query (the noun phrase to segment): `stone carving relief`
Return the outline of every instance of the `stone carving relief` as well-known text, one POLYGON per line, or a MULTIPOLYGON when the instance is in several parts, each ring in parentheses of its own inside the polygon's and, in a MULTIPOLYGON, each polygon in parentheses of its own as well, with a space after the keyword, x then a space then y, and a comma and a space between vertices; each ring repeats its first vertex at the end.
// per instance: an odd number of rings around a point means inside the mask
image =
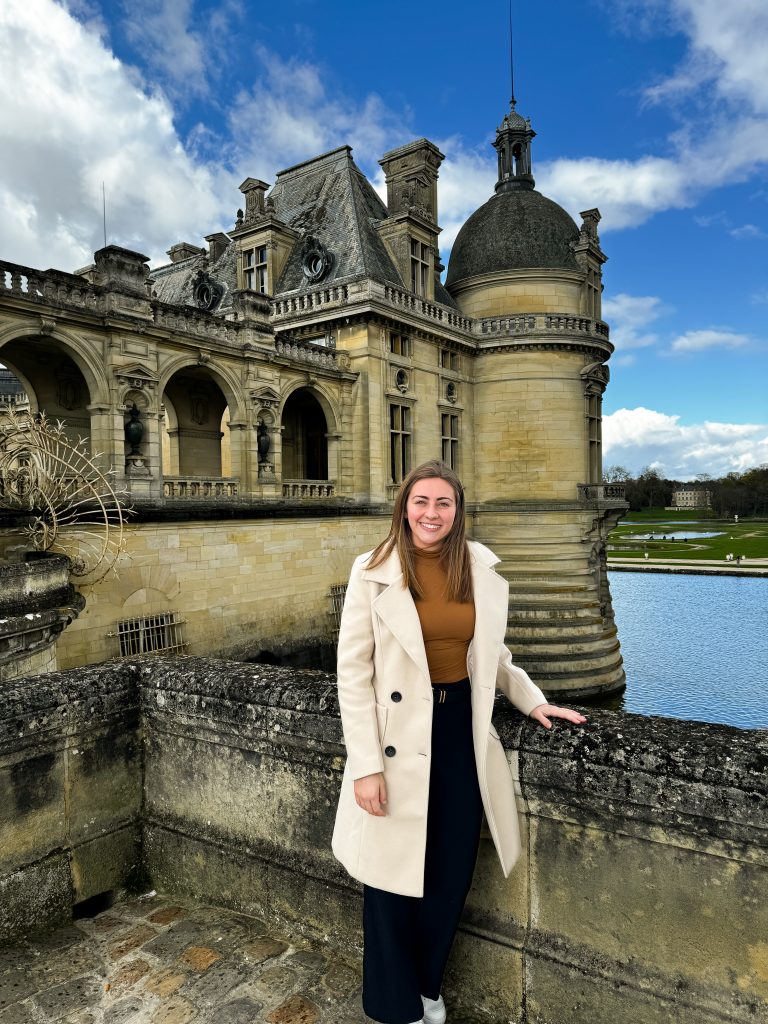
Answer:
POLYGON ((224 292, 223 286, 212 278, 206 271, 199 270, 193 281, 193 297, 197 307, 206 311, 213 311, 219 303, 224 292))
POLYGON ((305 240, 302 252, 302 268, 305 278, 311 283, 317 283, 327 276, 334 262, 334 256, 318 239, 310 235, 305 240))

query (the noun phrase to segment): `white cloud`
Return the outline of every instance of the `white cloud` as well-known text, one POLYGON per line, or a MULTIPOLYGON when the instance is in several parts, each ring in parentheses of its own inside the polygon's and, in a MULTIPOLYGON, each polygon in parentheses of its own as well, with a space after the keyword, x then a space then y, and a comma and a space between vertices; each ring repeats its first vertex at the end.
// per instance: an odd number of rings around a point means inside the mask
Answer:
POLYGON ((741 472, 768 461, 768 424, 736 424, 709 422, 682 426, 679 415, 670 415, 642 407, 633 409, 621 409, 603 418, 603 440, 604 462, 624 465, 635 473, 648 464, 654 465, 665 475, 674 479, 689 479, 700 473, 708 473, 717 477, 732 471, 741 472))
POLYGON ((767 237, 765 232, 757 226, 751 223, 747 223, 739 227, 731 229, 729 233, 733 237, 739 239, 748 239, 763 238, 767 237))
POLYGON ((175 96, 205 95, 208 91, 207 74, 209 59, 206 43, 200 33, 193 30, 190 25, 193 0, 131 0, 126 6, 126 15, 122 23, 128 39, 132 45, 141 49, 143 61, 157 72, 175 96))
MULTIPOLYGON (((603 299, 602 308, 603 318, 611 325, 611 340, 618 350, 623 351, 651 346, 658 342, 658 334, 646 330, 649 324, 670 311, 663 303, 661 299, 655 296, 634 296, 624 293, 620 293, 614 296, 603 299)), ((626 359, 622 365, 628 365, 626 359)))
POLYGON ((102 245, 102 181, 106 183, 108 240, 159 257, 170 244, 183 238, 193 241, 222 226, 221 197, 236 206, 236 182, 219 169, 195 163, 184 150, 173 125, 173 111, 162 94, 148 95, 137 82, 135 73, 121 64, 105 46, 98 33, 84 27, 61 6, 51 0, 5 0, 0 7, 0 92, 14 100, 0 104, 0 143, 4 155, 0 169, 0 202, 7 213, 2 222, 2 257, 43 268, 55 266, 68 271, 91 261, 93 251, 102 245))
POLYGON ((649 34, 648 14, 653 14, 664 31, 682 32, 689 42, 685 60, 670 76, 644 89, 646 101, 676 105, 681 124, 680 131, 659 142, 659 152, 632 160, 585 158, 556 160, 534 170, 543 190, 575 214, 598 198, 605 230, 637 226, 661 211, 691 207, 702 194, 720 186, 743 181, 768 163, 768 77, 765 73, 765 49, 768 36, 768 4, 763 0, 684 0, 622 0, 615 11, 615 4, 605 6, 627 32, 649 34))
POLYGON ((765 44, 768 33, 768 7, 763 0, 730 0, 726 5, 719 0, 651 0, 652 4, 663 3, 668 15, 673 17, 689 38, 689 49, 680 67, 667 79, 647 90, 649 98, 662 100, 677 94, 689 94, 707 82, 712 82, 719 96, 733 103, 747 103, 757 112, 768 113, 768 79, 765 74, 765 44))
POLYGON ((284 60, 261 46, 257 51, 260 71, 252 86, 236 95, 229 117, 229 129, 232 139, 237 140, 231 159, 243 173, 273 180, 275 171, 344 144, 352 146, 356 160, 373 174, 377 169, 377 161, 385 151, 410 139, 407 126, 410 116, 408 111, 395 112, 389 109, 377 94, 371 93, 359 102, 333 89, 332 78, 319 66, 297 58, 284 60))
POLYGON ((674 353, 695 352, 717 348, 732 349, 744 347, 751 339, 746 335, 724 330, 708 330, 690 330, 672 340, 670 348, 674 353))

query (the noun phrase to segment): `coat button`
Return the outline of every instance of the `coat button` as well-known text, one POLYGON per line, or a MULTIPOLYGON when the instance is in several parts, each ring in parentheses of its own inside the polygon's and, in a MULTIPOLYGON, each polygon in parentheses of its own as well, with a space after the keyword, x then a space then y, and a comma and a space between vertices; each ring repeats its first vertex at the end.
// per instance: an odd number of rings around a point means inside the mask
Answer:
POLYGON ((391 694, 391 698, 393 702, 398 702, 402 700, 402 694, 398 691, 393 691, 391 694))
POLYGON ((384 751, 386 756, 391 757, 395 756, 396 752, 396 748, 392 746, 387 746, 384 751))

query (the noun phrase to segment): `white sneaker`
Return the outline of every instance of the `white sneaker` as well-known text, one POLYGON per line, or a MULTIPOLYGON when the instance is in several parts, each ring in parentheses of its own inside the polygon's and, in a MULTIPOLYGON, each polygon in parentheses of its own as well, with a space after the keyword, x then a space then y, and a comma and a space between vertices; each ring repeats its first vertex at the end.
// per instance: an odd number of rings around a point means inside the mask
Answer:
POLYGON ((445 1024, 446 1018, 446 1010, 442 995, 439 995, 437 1000, 433 1000, 427 997, 422 996, 422 1001, 425 1009, 423 1020, 424 1024, 445 1024))

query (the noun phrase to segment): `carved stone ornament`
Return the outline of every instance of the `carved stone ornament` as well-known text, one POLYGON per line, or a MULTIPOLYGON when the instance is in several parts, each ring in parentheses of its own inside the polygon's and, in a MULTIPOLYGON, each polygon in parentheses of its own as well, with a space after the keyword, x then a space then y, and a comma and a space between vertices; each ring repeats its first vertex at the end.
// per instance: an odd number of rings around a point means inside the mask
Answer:
POLYGON ((457 387, 455 383, 451 381, 446 384, 446 388, 445 393, 446 398, 451 404, 455 404, 458 398, 457 387))
POLYGON ((122 385, 137 391, 148 391, 156 388, 157 380, 155 375, 139 364, 132 364, 115 370, 115 376, 118 382, 122 385))
POLYGON ((322 280, 329 273, 334 261, 333 254, 317 239, 313 236, 308 236, 305 241, 302 252, 302 268, 305 278, 311 283, 316 283, 322 280))
POLYGON ((204 311, 212 311, 219 303, 224 291, 223 286, 217 282, 205 271, 199 269, 193 281, 193 295, 196 306, 204 311))
POLYGON ((396 372, 395 382, 397 389, 403 394, 408 391, 409 384, 408 375, 405 370, 401 369, 396 372))

